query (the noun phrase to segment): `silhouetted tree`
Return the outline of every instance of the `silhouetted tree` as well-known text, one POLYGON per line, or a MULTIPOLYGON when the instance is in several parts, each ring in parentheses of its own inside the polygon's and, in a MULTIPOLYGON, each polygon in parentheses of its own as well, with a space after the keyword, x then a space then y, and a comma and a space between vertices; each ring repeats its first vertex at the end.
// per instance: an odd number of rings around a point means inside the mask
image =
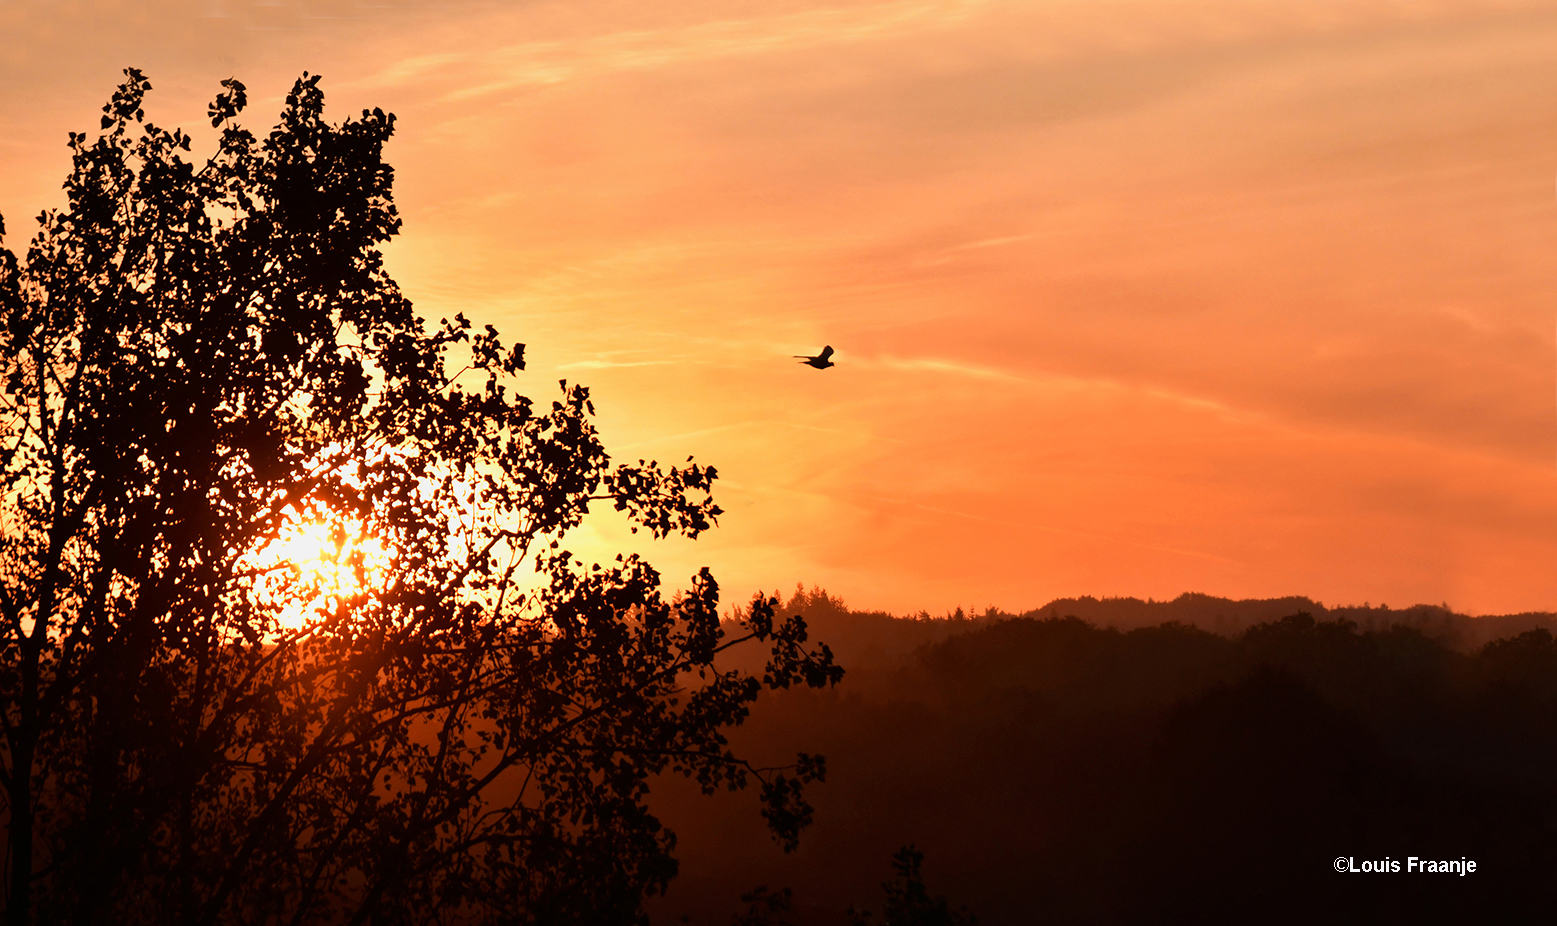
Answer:
MULTIPOLYGON (((924 854, 913 845, 901 847, 893 856, 894 878, 881 884, 886 894, 882 920, 883 926, 976 926, 977 919, 963 907, 953 911, 946 896, 932 896, 924 882, 921 870, 924 854)), ((851 908, 848 912, 851 922, 857 926, 867 926, 871 917, 870 911, 857 911, 851 908)))
POLYGON ((43 214, 23 260, 0 248, 0 359, 4 380, 0 514, 0 775, 8 837, 5 877, 7 922, 241 923, 636 922, 642 898, 673 877, 672 839, 643 804, 649 776, 669 769, 694 777, 706 791, 759 779, 769 828, 790 847, 810 817, 801 786, 823 775, 822 759, 805 755, 788 768, 757 769, 730 751, 721 731, 740 721, 762 686, 827 685, 841 677, 826 648, 807 650, 802 620, 774 621, 774 600, 758 597, 729 635, 718 618, 718 587, 705 568, 682 597, 662 598, 657 572, 634 556, 587 567, 559 544, 595 500, 608 500, 655 536, 701 534, 715 519, 712 466, 612 465, 592 426, 589 392, 567 384, 547 408, 511 392, 524 352, 459 317, 428 327, 386 273, 377 247, 400 229, 382 152, 395 120, 377 109, 335 126, 324 121, 317 75, 296 82, 275 129, 261 139, 235 124, 246 91, 231 79, 209 109, 219 149, 201 166, 184 159, 190 137, 144 122, 145 77, 130 69, 93 138, 72 132, 67 207, 43 214), (715 653, 747 639, 772 647, 762 678, 714 668, 715 653), (300 530, 325 539, 330 564, 317 570, 286 546, 300 530), (467 353, 473 387, 445 369, 467 353))
POLYGON ((741 895, 741 901, 748 905, 746 912, 737 914, 731 918, 731 926, 792 926, 784 914, 790 911, 792 903, 792 891, 788 888, 783 888, 777 891, 771 891, 764 885, 741 895))

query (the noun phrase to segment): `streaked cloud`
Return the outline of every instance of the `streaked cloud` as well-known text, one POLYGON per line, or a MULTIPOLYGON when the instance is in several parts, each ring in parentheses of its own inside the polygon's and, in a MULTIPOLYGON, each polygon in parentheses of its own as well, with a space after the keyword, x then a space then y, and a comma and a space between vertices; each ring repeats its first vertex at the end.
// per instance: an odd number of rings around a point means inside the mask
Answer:
POLYGON ((580 78, 681 65, 691 62, 847 44, 939 28, 965 21, 987 0, 898 0, 861 6, 825 7, 767 16, 711 20, 665 28, 609 32, 557 40, 532 41, 508 45, 465 56, 446 53, 417 57, 397 63, 368 79, 370 83, 387 85, 425 78, 430 73, 459 64, 470 68, 463 85, 444 95, 449 101, 464 100, 536 85, 550 85, 580 78))

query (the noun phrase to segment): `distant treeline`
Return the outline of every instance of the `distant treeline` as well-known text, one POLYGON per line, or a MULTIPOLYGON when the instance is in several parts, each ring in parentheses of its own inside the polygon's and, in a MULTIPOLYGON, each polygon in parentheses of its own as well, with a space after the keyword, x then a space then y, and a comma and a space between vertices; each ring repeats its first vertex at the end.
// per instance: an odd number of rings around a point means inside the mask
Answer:
POLYGON ((1331 608, 1302 596, 1268 599, 1233 600, 1188 592, 1170 601, 1144 601, 1134 598, 1059 598, 1021 617, 1073 616, 1097 625, 1127 630, 1176 622, 1224 635, 1237 635, 1258 624, 1274 621, 1293 614, 1306 613, 1321 621, 1343 620, 1353 622, 1363 631, 1382 631, 1398 626, 1409 627, 1454 648, 1470 649, 1537 628, 1557 633, 1557 613, 1540 612, 1474 617, 1453 612, 1447 605, 1419 604, 1395 610, 1385 605, 1342 606, 1331 608))
POLYGON ((787 692, 761 703, 734 738, 749 754, 779 758, 799 747, 827 755, 829 780, 815 792, 815 822, 792 857, 781 854, 737 802, 698 802, 668 781, 657 810, 680 837, 681 876, 653 909, 662 922, 730 923, 741 893, 759 885, 793 890, 793 908, 771 922, 845 924, 847 907, 879 908, 893 853, 910 842, 924 852, 923 875, 931 891, 965 904, 986 924, 1095 923, 1533 922, 1557 903, 1557 648, 1547 615, 1473 619, 1441 609, 1325 609, 1303 598, 1251 603, 1188 595, 1171 602, 1086 598, 1055 602, 1029 614, 927 620, 854 613, 815 589, 792 600, 850 672, 835 692, 787 692), (1477 862, 1470 875, 1408 872, 1416 860, 1477 862), (1338 858, 1348 867, 1399 864, 1400 872, 1336 872, 1338 858), (1497 626, 1518 632, 1478 644, 1497 626))
POLYGON ((787 613, 805 613, 816 638, 828 642, 842 659, 871 664, 906 655, 917 647, 992 621, 1025 618, 1075 617, 1099 627, 1130 630, 1175 622, 1225 636, 1236 636, 1258 624, 1276 621, 1293 614, 1307 613, 1319 621, 1347 620, 1355 623, 1360 631, 1377 631, 1399 626, 1409 627, 1450 647, 1470 651, 1493 640, 1508 638, 1533 629, 1545 629, 1557 635, 1557 613, 1537 612, 1475 617, 1454 612, 1445 605, 1418 604, 1405 608, 1363 605, 1329 608, 1304 596, 1235 600, 1188 592, 1170 601, 1144 600, 1132 597, 1098 598, 1087 596, 1055 599, 1040 607, 1016 614, 991 607, 976 615, 959 609, 940 617, 923 610, 916 615, 899 616, 879 611, 853 611, 822 589, 797 587, 788 602, 787 613))

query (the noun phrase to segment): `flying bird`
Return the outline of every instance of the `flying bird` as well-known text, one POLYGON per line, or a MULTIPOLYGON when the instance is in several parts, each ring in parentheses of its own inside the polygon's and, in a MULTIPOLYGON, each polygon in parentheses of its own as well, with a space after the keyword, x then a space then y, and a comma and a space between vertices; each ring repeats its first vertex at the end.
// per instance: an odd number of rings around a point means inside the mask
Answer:
POLYGON ((794 355, 797 359, 801 359, 803 363, 818 369, 825 369, 834 366, 830 359, 834 352, 832 346, 825 346, 821 353, 815 356, 794 355))

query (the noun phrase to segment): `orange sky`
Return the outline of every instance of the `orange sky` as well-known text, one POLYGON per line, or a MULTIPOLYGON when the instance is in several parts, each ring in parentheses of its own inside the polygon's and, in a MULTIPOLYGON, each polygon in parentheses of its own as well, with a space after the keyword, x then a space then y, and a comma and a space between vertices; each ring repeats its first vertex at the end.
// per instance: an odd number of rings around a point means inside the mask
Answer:
MULTIPOLYGON (((60 203, 68 131, 90 129, 125 66, 141 67, 154 83, 148 118, 196 131, 220 79, 236 75, 250 86, 249 126, 266 129, 298 72, 319 72, 335 119, 377 105, 400 116, 389 151, 406 228, 389 252, 390 269, 426 316, 463 312, 529 344, 531 395, 546 399, 559 376, 593 386, 608 447, 620 457, 697 458, 720 468, 721 527, 698 541, 643 546, 672 581, 710 564, 732 600, 802 581, 827 587, 856 607, 1025 610, 1060 595, 1308 595, 1328 603, 1446 603, 1472 613, 1557 609, 1557 4, 1308 0, 842 0, 458 3, 0 0, 0 209, 19 248, 38 209, 60 203), (818 373, 789 358, 834 345, 838 367, 818 373)), ((573 546, 597 554, 631 545, 621 525, 604 518, 573 546)))

